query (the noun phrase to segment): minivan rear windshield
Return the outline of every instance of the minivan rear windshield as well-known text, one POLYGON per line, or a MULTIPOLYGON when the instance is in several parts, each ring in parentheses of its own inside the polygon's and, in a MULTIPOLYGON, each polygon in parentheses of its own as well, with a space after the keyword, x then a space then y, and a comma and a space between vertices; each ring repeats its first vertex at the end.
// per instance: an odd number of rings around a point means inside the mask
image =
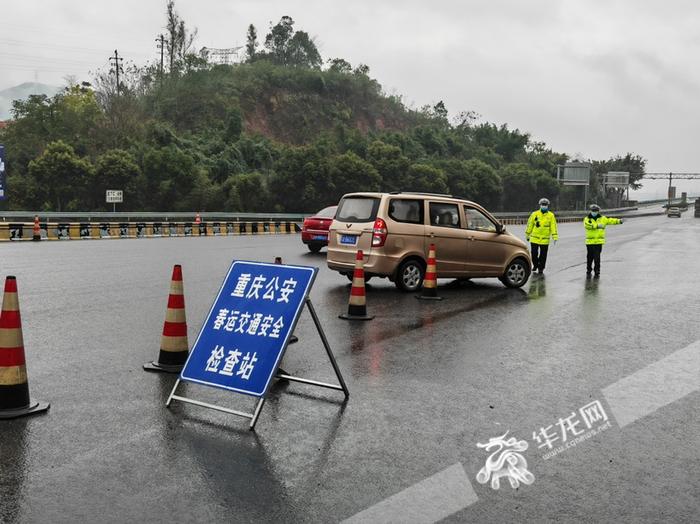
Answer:
POLYGON ((362 197, 347 197, 340 202, 336 216, 336 220, 347 222, 371 222, 375 220, 380 201, 380 198, 362 197))

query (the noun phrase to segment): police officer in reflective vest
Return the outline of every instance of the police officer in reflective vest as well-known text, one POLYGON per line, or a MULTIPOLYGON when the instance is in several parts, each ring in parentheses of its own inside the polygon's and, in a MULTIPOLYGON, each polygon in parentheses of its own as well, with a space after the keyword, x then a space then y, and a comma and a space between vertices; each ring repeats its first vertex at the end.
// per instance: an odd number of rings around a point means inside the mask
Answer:
POLYGON ((586 234, 587 262, 587 267, 586 274, 589 279, 594 265, 595 276, 597 279, 600 275, 600 257, 603 245, 605 244, 605 228, 609 225, 623 224, 623 219, 611 218, 606 217, 600 214, 600 207, 593 203, 590 207, 590 212, 584 219, 584 226, 586 234))
POLYGON ((545 197, 539 200, 540 209, 532 213, 529 218, 525 234, 527 239, 531 244, 531 250, 533 262, 533 271, 544 272, 550 240, 550 238, 556 243, 558 239, 557 225, 555 216, 549 209, 550 202, 545 197))

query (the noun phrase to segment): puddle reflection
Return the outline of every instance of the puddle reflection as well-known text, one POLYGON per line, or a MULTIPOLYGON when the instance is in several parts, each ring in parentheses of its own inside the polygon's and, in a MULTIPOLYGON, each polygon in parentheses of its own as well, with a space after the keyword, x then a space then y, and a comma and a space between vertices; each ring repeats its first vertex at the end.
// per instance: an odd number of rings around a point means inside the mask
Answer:
POLYGON ((529 289, 527 294, 529 299, 534 300, 545 297, 546 295, 546 280, 545 275, 533 275, 532 279, 530 282, 529 289))

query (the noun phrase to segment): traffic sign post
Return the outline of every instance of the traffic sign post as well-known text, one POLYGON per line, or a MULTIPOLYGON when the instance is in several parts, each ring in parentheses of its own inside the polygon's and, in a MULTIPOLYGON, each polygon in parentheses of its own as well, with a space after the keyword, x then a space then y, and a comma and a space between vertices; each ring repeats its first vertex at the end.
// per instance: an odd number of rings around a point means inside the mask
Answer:
POLYGON ((590 182, 591 164, 584 162, 571 162, 564 165, 557 165, 557 181, 566 186, 584 186, 584 207, 587 203, 588 199, 588 189, 590 182))
POLYGON ((255 426, 273 378, 283 379, 343 391, 347 399, 349 393, 320 322, 309 297, 318 268, 242 261, 234 261, 231 266, 198 336, 182 371, 165 405, 175 400, 210 408, 250 419, 250 430, 255 426), (304 306, 308 309, 340 384, 331 384, 280 373, 278 368, 304 306), (175 394, 181 380, 257 397, 258 401, 252 414, 210 404, 175 394))
POLYGON ((123 190, 106 190, 106 203, 113 203, 113 211, 116 211, 116 203, 123 203, 123 190))

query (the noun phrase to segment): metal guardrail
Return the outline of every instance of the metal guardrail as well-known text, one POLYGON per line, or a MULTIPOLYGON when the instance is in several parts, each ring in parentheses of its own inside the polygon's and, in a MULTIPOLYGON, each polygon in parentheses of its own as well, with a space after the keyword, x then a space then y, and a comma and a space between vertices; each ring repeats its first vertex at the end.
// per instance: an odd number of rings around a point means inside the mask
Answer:
MULTIPOLYGON (((291 221, 212 221, 197 223, 192 221, 150 222, 86 222, 40 222, 40 240, 63 240, 174 237, 203 236, 224 236, 290 234, 299 232, 301 228, 298 223, 291 221)), ((34 240, 34 222, 0 222, 0 241, 34 240)))
MULTIPOLYGON (((195 213, 189 212, 59 212, 34 211, 0 211, 0 221, 33 221, 35 215, 42 219, 53 222, 57 221, 118 222, 146 221, 155 222, 163 222, 178 221, 183 222, 195 220, 195 213)), ((204 212, 199 214, 202 221, 225 221, 240 222, 247 221, 251 222, 268 221, 300 221, 312 214, 274 213, 239 213, 217 212, 204 212)))

